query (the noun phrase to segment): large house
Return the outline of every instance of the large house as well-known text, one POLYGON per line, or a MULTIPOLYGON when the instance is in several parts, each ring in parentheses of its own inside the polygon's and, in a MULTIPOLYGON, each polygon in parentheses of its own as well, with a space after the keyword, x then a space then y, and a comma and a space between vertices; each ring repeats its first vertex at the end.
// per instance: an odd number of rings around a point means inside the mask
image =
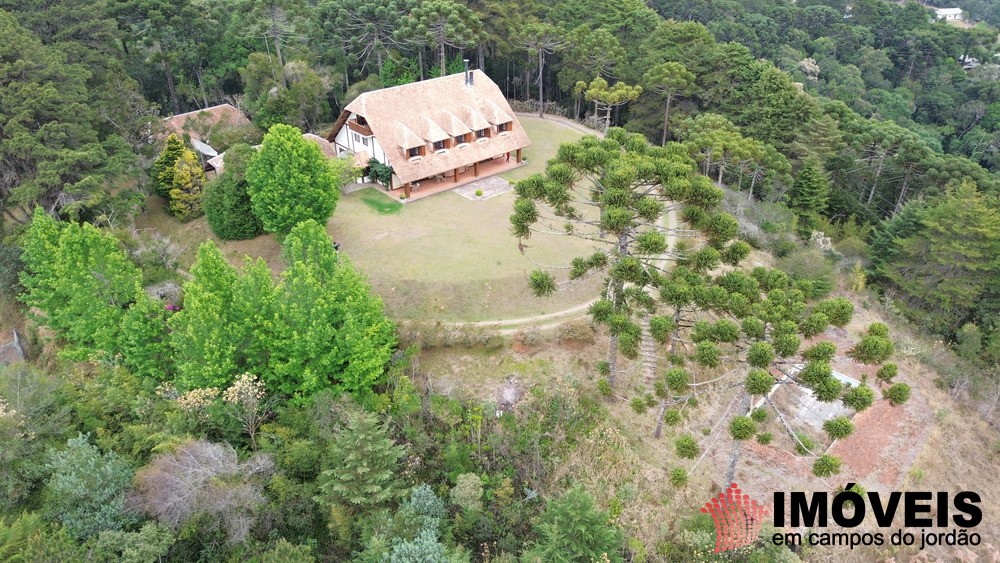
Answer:
POLYGON ((510 162, 520 163, 522 149, 531 143, 507 101, 496 84, 480 69, 365 93, 346 106, 327 137, 340 155, 351 153, 360 161, 375 160, 393 169, 389 190, 403 188, 407 194, 422 182, 434 181, 455 183, 498 172, 510 162))
POLYGON ((957 21, 963 20, 963 12, 961 8, 936 8, 934 9, 936 17, 940 20, 957 21))

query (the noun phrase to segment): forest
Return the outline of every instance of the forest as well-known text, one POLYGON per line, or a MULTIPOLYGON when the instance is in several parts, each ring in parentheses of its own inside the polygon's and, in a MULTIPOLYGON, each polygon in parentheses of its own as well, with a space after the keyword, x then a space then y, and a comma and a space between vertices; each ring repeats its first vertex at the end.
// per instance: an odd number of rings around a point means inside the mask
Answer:
MULTIPOLYGON (((3 329, 22 328, 31 361, 0 367, 0 561, 716 561, 712 521, 686 504, 655 501, 672 519, 663 524, 633 505, 635 483, 602 494, 565 474, 584 453, 625 464, 644 455, 617 432, 619 416, 648 416, 659 446, 677 457, 655 482, 673 494, 696 482, 709 430, 687 431, 709 375, 731 368, 746 414, 725 418, 723 432, 736 444, 727 476, 731 478, 743 443, 766 445, 789 425, 769 395, 775 371, 801 365, 794 383, 823 402, 842 401, 852 416, 881 403, 902 409, 915 389, 899 378, 897 331, 921 335, 943 351, 920 360, 936 372, 935 387, 996 431, 1000 425, 1000 130, 1000 10, 994 1, 956 0, 974 26, 936 21, 928 5, 871 0, 263 0, 0 0, 0 305, 3 329), (325 225, 340 203, 340 187, 358 174, 341 161, 328 165, 300 133, 325 135, 344 107, 365 92, 461 72, 466 61, 492 77, 519 113, 566 118, 603 133, 562 145, 543 173, 518 182, 508 231, 495 233, 502 245, 524 244, 535 232, 560 228, 580 237, 618 236, 614 252, 569 258, 568 280, 603 275, 607 286, 588 309, 602 349, 584 384, 555 381, 530 388, 512 413, 491 402, 442 393, 421 376, 421 354, 441 325, 412 326, 392 318, 360 269, 333 248, 325 225), (135 228, 151 197, 161 197, 181 223, 203 215, 219 240, 249 240, 267 233, 280 244, 280 265, 247 257, 240 268, 211 240, 199 245, 189 271, 181 271, 165 237, 135 228), (209 181, 179 137, 162 135, 162 118, 225 103, 238 107, 252 123, 232 129, 194 123, 228 159, 226 173, 209 181), (643 352, 648 333, 672 367, 637 385, 615 381, 643 352), (831 366, 841 355, 871 369, 855 388, 839 383, 831 366), (845 350, 812 338, 866 320, 845 350), (584 179, 600 219, 584 218, 572 199, 584 179), (656 229, 674 217, 684 225, 679 243, 656 229), (860 313, 871 301, 893 321, 892 326, 860 313), (167 281, 181 288, 179 295, 151 295, 167 281), (773 257, 776 267, 746 265, 760 255, 773 257)), ((787 438, 818 478, 837 477, 842 461, 790 427, 787 438)), ((761 540, 737 553, 741 560, 796 561, 799 555, 761 540)), ((823 439, 836 442, 855 431, 849 417, 836 415, 823 423, 823 439)), ((540 298, 558 291, 565 282, 538 270, 525 283, 540 298)), ((472 335, 472 348, 495 352, 500 337, 472 335)))

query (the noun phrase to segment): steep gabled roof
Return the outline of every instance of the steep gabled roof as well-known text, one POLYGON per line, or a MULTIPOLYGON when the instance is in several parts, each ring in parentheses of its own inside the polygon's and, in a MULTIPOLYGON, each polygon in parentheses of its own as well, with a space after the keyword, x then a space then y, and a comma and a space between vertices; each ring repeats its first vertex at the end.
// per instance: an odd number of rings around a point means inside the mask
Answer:
POLYGON ((168 117, 163 120, 164 127, 167 133, 174 133, 181 136, 186 132, 195 140, 202 140, 197 132, 190 130, 185 131, 184 126, 192 118, 203 118, 206 126, 213 127, 218 125, 237 126, 250 124, 249 120, 239 109, 227 103, 211 107, 168 117))
POLYGON ((514 112, 496 84, 482 70, 473 70, 473 84, 467 84, 465 72, 365 93, 346 106, 327 138, 332 141, 353 113, 362 116, 383 149, 398 178, 405 183, 448 172, 456 168, 528 146, 531 142, 519 124, 480 143, 471 143, 462 149, 456 148, 410 161, 406 150, 478 130, 491 129, 497 124, 517 122, 514 112))

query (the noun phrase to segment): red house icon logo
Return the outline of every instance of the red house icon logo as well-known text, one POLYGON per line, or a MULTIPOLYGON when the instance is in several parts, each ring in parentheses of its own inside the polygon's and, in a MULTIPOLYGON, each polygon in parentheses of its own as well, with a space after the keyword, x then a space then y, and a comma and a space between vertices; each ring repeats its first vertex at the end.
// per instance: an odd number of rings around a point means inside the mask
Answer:
POLYGON ((736 549, 753 544, 757 541, 765 518, 769 513, 765 507, 741 491, 736 483, 731 483, 727 489, 711 499, 701 508, 701 512, 710 514, 714 522, 716 533, 716 542, 715 553, 736 549))

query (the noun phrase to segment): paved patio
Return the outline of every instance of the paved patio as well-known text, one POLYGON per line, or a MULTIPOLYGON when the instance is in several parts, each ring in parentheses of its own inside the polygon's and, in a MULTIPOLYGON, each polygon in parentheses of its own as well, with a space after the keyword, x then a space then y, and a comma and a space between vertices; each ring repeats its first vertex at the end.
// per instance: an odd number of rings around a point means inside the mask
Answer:
POLYGON ((470 200, 476 201, 489 199, 491 198, 513 190, 513 185, 505 179, 498 176, 492 176, 487 178, 483 178, 455 189, 455 193, 470 200), (477 196, 477 191, 482 194, 477 196))
MULTIPOLYGON (((501 155, 489 161, 480 163, 478 176, 474 176, 474 168, 471 164, 459 170, 457 183, 452 174, 428 179, 417 183, 411 188, 409 197, 400 201, 408 203, 440 193, 462 187, 519 167, 526 164, 515 162, 513 153, 509 162, 501 155)), ((404 194, 404 190, 401 188, 388 191, 391 197, 398 199, 400 195, 404 194)), ((478 188, 473 188, 473 193, 478 188)))

